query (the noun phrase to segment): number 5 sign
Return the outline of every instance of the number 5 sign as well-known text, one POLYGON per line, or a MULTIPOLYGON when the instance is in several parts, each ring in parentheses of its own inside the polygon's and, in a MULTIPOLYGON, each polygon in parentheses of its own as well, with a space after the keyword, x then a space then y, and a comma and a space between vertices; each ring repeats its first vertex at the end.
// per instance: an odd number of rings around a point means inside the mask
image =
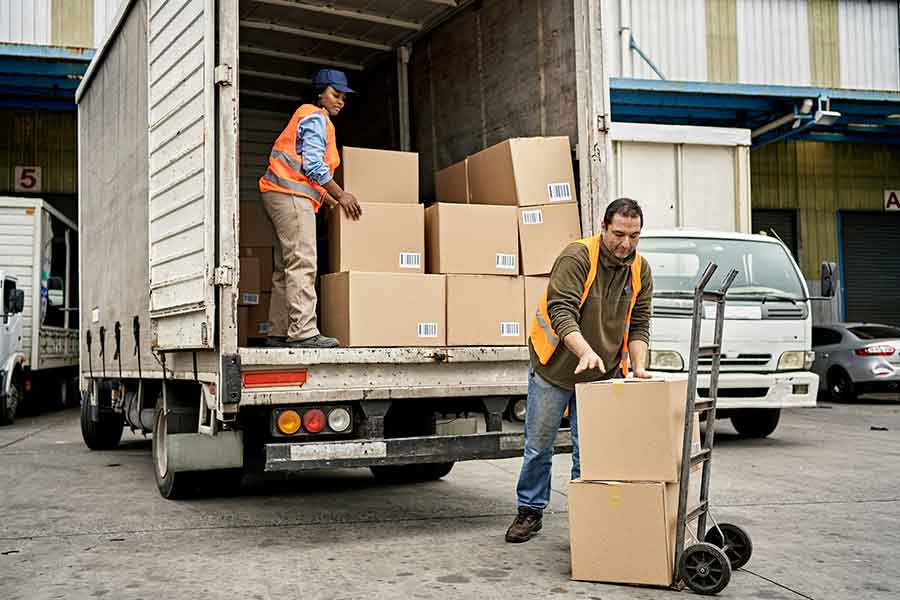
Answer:
POLYGON ((41 167, 37 166, 15 166, 15 177, 14 192, 25 192, 40 193, 42 189, 41 167))

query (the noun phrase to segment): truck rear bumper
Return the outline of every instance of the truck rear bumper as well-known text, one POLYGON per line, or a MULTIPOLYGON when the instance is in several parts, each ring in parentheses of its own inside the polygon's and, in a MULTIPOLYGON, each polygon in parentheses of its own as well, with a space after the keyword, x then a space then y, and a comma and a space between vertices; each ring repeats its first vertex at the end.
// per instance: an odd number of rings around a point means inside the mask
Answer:
MULTIPOLYGON (((326 442, 273 443, 265 445, 266 471, 297 471, 328 468, 357 467, 419 463, 432 463, 484 459, 510 458, 522 455, 524 447, 524 432, 488 432, 476 434, 465 435, 353 440, 326 442)), ((571 452, 571 435, 569 429, 563 429, 558 432, 555 448, 556 453, 571 452)))

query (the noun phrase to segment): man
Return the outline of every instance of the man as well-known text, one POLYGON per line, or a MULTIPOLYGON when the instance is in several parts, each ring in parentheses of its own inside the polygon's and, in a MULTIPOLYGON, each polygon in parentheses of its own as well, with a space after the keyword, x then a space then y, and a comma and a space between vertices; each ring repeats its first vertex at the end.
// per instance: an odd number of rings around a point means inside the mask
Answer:
POLYGON ((636 251, 643 223, 641 207, 631 198, 619 198, 607 206, 600 235, 570 244, 556 260, 552 269, 547 291, 536 312, 529 339, 531 362, 528 391, 524 459, 517 486, 518 514, 506 533, 506 542, 526 542, 542 528, 542 512, 549 503, 551 465, 554 443, 564 412, 568 407, 573 446, 571 475, 573 480, 580 476, 577 418, 574 389, 576 383, 602 380, 627 374, 627 358, 635 378, 649 378, 647 371, 652 288, 651 269, 636 251))

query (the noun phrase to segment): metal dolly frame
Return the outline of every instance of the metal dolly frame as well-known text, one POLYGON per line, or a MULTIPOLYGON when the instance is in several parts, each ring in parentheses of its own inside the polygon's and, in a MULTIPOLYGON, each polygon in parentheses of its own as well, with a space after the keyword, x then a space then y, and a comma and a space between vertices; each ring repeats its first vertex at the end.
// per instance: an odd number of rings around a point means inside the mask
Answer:
POLYGON ((716 522, 710 513, 709 492, 717 401, 717 392, 725 312, 726 295, 739 272, 733 269, 728 273, 718 291, 707 291, 706 287, 719 267, 710 261, 694 290, 691 341, 682 456, 691 458, 682 461, 680 481, 674 564, 674 586, 682 583, 695 592, 706 595, 716 594, 728 586, 732 571, 747 563, 752 553, 752 543, 746 531, 735 525, 716 522), (706 301, 716 303, 713 345, 701 346, 701 332, 706 301), (708 398, 697 401, 698 362, 702 358, 711 358, 708 398), (699 504, 689 511, 687 506, 691 469, 698 464, 702 464, 702 472, 699 504), (692 432, 695 413, 707 413, 707 428, 701 449, 697 454, 692 454, 692 432), (696 543, 685 547, 685 539, 689 523, 697 519, 696 543), (713 523, 713 528, 706 530, 708 517, 713 523))

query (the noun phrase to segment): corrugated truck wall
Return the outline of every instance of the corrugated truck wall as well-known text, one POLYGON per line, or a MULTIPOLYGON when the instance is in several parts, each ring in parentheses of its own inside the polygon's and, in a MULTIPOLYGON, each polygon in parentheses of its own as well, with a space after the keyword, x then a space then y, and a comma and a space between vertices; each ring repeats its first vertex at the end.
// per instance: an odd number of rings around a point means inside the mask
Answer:
POLYGON ((14 109, 0 109, 0 195, 22 195, 22 186, 16 187, 16 167, 41 167, 41 188, 30 195, 75 195, 77 191, 77 150, 76 115, 74 111, 60 112, 14 109))
POLYGON ((555 0, 520 0, 516 2, 486 0, 463 12, 414 46, 410 66, 413 144, 420 156, 420 187, 423 198, 434 198, 434 172, 509 137, 568 135, 573 148, 577 138, 576 97, 573 7, 572 3, 555 0))

